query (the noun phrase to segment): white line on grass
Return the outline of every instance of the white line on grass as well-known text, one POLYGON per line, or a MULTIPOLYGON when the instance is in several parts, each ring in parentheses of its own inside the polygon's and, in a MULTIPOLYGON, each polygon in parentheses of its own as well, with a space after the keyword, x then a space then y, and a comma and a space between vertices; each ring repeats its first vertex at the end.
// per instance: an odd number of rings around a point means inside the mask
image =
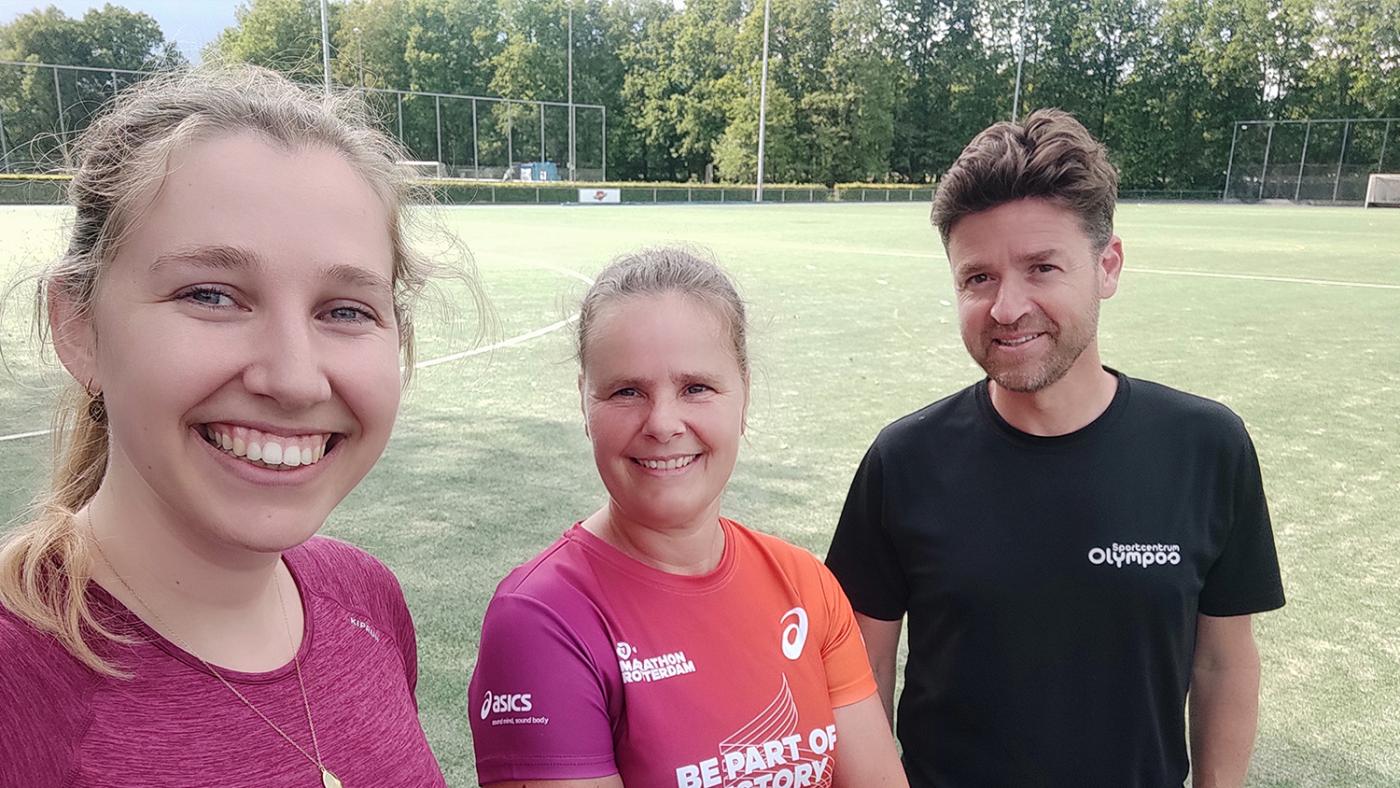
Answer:
MULTIPOLYGON (((1124 269, 1128 274, 1135 273, 1229 279, 1235 280, 1258 281, 1372 289, 1400 290, 1400 284, 1307 278, 1203 271, 1180 269, 1153 269, 1128 266, 1124 269)), ((835 251, 844 253, 937 260, 944 260, 942 255, 927 253, 881 250, 867 250, 810 246, 823 251, 835 251)))
POLYGON ((1187 270, 1153 269, 1128 267, 1124 270, 1130 273, 1138 273, 1246 280, 1358 288, 1400 290, 1400 284, 1395 284, 1291 277, 1211 272, 1187 270))
POLYGON ((0 436, 0 442, 18 440, 42 436, 50 434, 51 430, 36 431, 0 436))
MULTIPOLYGON (((536 338, 546 335, 577 321, 580 315, 575 314, 567 318, 546 326, 501 341, 491 345, 429 359, 415 363, 414 369, 422 369, 453 362, 505 348, 515 346, 536 338)), ((40 430, 0 436, 0 442, 12 441, 48 435, 53 430, 40 430)), ((581 280, 592 286, 594 280, 586 275, 567 269, 550 266, 541 267, 581 280)))
POLYGON ((580 317, 576 314, 552 324, 502 341, 489 346, 482 347, 447 355, 415 363, 414 369, 423 369, 460 360, 504 348, 520 344, 530 340, 553 332, 576 321, 580 317))

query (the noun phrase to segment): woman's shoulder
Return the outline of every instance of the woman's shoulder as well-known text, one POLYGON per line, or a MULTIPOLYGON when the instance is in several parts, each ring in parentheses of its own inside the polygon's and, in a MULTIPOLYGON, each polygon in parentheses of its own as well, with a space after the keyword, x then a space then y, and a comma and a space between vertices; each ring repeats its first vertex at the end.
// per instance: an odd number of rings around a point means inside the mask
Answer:
POLYGON ((820 571, 824 568, 820 560, 810 550, 773 535, 754 530, 738 522, 725 518, 724 522, 728 525, 730 533, 734 534, 738 548, 742 551, 758 551, 790 570, 805 573, 820 571))
POLYGON ((283 556, 303 584, 312 586, 311 590, 321 593, 351 592, 360 593, 367 589, 399 591, 399 585, 395 576, 385 563, 361 548, 335 538, 323 536, 313 536, 310 540, 285 552, 283 556))
POLYGON ((407 619, 407 606, 399 581, 386 564, 361 548, 337 539, 315 535, 310 540, 282 554, 304 593, 326 599, 347 610, 362 613, 383 624, 393 624, 395 629, 407 619))
POLYGON ((782 583, 791 587, 801 596, 816 594, 827 598, 840 586, 822 561, 810 550, 772 535, 756 531, 731 520, 726 520, 740 553, 740 558, 756 571, 765 571, 776 576, 782 583))
POLYGON ((562 596, 566 597, 586 593, 594 578, 588 555, 589 548, 580 531, 581 527, 576 525, 530 559, 512 569, 501 581, 496 588, 495 596, 512 595, 534 598, 543 601, 562 596))
POLYGON ((90 699, 102 678, 73 658, 57 640, 0 605, 0 681, 0 740, 5 742, 7 770, 12 768, 20 775, 34 775, 34 781, 25 785, 45 785, 64 769, 82 736, 90 718, 90 699))
POLYGON ((60 682, 54 689, 61 689, 69 685, 92 685, 97 677, 94 673, 72 657, 55 637, 39 629, 7 608, 0 606, 0 665, 5 666, 0 672, 0 688, 9 691, 17 687, 33 684, 46 684, 60 677, 72 677, 72 681, 60 682))

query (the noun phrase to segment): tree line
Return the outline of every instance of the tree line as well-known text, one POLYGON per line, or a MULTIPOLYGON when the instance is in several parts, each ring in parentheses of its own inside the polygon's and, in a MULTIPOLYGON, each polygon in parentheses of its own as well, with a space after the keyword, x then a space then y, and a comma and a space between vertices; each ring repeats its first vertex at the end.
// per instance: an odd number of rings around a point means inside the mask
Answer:
MULTIPOLYGON (((927 182, 945 169, 976 130, 1012 114, 1019 53, 1023 53, 1020 112, 1054 105, 1073 112, 1108 145, 1126 187, 1138 189, 1220 189, 1236 119, 1400 116, 1400 0, 771 0, 765 177, 782 182, 927 182)), ((340 0, 329 4, 333 78, 341 85, 563 102, 567 95, 570 14, 572 22, 574 100, 607 107, 607 163, 609 179, 752 181, 755 176, 764 3, 755 0, 591 0, 340 0)), ((0 28, 0 58, 139 70, 181 64, 183 59, 150 16, 109 4, 73 20, 54 8, 27 13, 0 28)), ((306 81, 321 80, 319 0, 248 0, 203 55, 272 66, 306 81)), ((374 97, 386 122, 420 158, 436 158, 436 130, 446 125, 444 159, 470 159, 467 108, 459 102, 434 106, 385 94, 374 97)), ((548 116, 543 140, 529 105, 478 107, 479 155, 503 159, 514 142, 525 161, 543 144, 552 160, 564 161, 565 111, 548 116)), ((52 75, 0 66, 0 116, 11 141, 52 114, 52 75)), ((579 110, 580 167, 601 148, 600 123, 579 110)), ((94 73, 89 77, 64 75, 74 92, 107 90, 127 77, 94 73)), ((79 111, 65 120, 70 131, 87 117, 79 111)))

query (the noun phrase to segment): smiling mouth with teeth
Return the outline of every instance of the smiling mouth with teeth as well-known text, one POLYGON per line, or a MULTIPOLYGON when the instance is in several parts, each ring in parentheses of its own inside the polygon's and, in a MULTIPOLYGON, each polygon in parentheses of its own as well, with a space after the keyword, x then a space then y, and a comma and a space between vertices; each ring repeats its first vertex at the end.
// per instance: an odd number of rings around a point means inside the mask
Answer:
POLYGON ((674 470, 686 467, 699 457, 699 454, 691 455, 663 460, 659 459, 654 459, 632 458, 634 462, 646 468, 653 470, 674 470))
POLYGON ((993 339, 994 344, 1007 347, 1016 347, 1027 343, 1041 336, 1041 332, 1014 339, 993 339))
POLYGON ((202 425, 200 433, 207 443, 224 452, 254 466, 277 470, 284 470, 316 464, 336 445, 341 436, 337 433, 315 433, 290 436, 274 435, 246 427, 217 423, 202 425))

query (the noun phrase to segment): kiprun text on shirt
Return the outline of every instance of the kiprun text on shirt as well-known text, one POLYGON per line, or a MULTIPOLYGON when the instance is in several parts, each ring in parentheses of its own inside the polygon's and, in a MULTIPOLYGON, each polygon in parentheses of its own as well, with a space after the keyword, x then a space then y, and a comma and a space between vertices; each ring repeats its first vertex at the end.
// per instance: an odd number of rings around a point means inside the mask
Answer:
POLYGON ((828 786, 831 782, 832 758, 836 743, 836 728, 834 724, 812 729, 805 737, 798 733, 752 745, 722 746, 720 756, 680 767, 676 770, 677 788, 791 788, 828 786))

